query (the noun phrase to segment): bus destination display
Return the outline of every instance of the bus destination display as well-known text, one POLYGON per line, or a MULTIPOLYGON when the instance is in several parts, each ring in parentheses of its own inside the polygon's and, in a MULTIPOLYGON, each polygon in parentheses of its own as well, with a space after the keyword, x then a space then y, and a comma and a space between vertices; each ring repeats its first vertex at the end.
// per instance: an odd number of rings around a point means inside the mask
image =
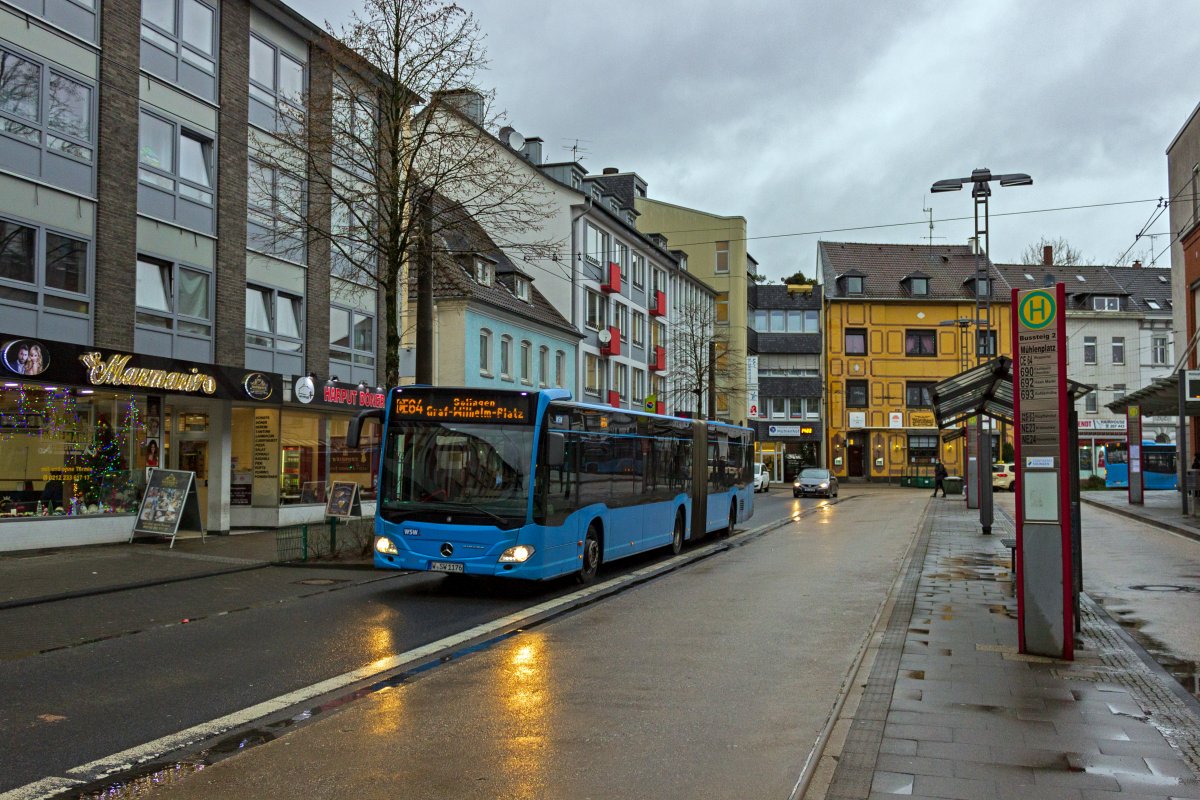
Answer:
POLYGON ((527 423, 531 421, 531 400, 528 396, 482 395, 436 395, 424 396, 397 394, 392 415, 403 419, 470 422, 500 422, 527 423))

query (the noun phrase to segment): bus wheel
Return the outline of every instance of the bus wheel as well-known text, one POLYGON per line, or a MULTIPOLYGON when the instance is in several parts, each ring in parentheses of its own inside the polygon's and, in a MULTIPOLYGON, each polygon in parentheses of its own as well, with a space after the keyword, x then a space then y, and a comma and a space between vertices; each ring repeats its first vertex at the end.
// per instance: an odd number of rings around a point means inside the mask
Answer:
POLYGON ((677 513, 674 527, 673 536, 670 547, 673 555, 677 555, 682 551, 685 535, 685 515, 681 508, 677 513))
POLYGON ((589 584, 595 579, 600 563, 601 554, 599 538, 595 525, 589 526, 584 542, 581 566, 576 576, 577 581, 581 584, 589 584))

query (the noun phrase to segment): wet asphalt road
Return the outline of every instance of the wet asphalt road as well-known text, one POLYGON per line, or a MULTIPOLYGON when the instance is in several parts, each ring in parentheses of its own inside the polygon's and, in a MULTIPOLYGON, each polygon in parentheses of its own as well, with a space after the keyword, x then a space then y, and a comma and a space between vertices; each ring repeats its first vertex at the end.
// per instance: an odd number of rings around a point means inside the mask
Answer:
MULTIPOLYGON (((0 754, 0 792, 17 787, 325 680, 577 589, 571 579, 533 586, 458 581, 434 575, 345 570, 302 570, 279 567, 0 611, 0 754)), ((758 497, 752 527, 823 502, 812 498, 796 502, 780 491, 758 497)), ((601 577, 611 577, 662 558, 660 553, 613 564, 601 577)))

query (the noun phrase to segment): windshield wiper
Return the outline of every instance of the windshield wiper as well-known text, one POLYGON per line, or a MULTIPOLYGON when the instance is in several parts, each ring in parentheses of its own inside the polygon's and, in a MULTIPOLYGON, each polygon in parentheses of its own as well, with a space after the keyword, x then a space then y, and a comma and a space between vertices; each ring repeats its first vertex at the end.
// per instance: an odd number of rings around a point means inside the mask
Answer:
POLYGON ((436 503, 440 507, 445 507, 447 506, 458 509, 471 512, 476 512, 487 516, 502 524, 506 523, 508 520, 484 508, 476 506, 472 504, 459 501, 447 501, 436 503))

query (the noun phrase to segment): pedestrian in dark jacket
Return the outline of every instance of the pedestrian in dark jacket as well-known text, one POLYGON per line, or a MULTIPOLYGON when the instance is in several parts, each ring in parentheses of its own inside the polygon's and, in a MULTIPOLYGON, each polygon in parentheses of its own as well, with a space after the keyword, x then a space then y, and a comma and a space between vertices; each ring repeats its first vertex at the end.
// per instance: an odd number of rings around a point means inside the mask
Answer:
POLYGON ((934 472, 935 482, 934 491, 932 496, 937 497, 938 490, 940 489, 944 498, 946 495, 944 481, 948 473, 943 463, 939 461, 935 466, 935 474, 934 472))

